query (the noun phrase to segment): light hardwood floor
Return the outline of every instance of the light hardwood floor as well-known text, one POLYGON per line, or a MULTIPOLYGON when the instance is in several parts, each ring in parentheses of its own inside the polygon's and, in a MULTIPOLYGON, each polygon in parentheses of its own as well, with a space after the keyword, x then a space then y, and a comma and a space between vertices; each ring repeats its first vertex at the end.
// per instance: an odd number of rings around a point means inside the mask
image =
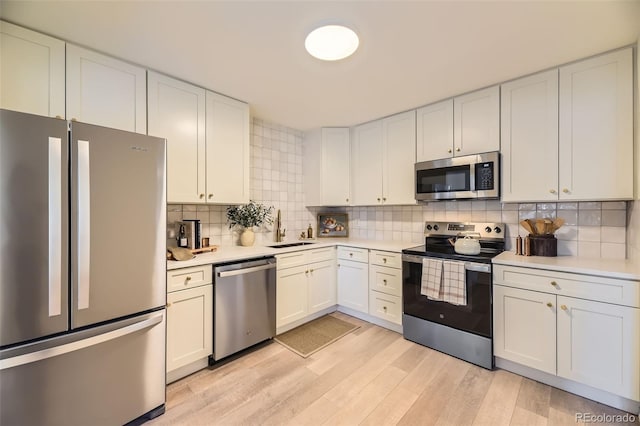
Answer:
POLYGON ((166 413, 146 424, 151 425, 367 425, 371 426, 404 425, 576 425, 576 413, 617 415, 623 412, 502 370, 489 371, 406 340, 399 334, 340 313, 333 313, 337 317, 360 325, 359 329, 304 360, 274 341, 250 353, 212 369, 205 369, 168 386, 166 413))

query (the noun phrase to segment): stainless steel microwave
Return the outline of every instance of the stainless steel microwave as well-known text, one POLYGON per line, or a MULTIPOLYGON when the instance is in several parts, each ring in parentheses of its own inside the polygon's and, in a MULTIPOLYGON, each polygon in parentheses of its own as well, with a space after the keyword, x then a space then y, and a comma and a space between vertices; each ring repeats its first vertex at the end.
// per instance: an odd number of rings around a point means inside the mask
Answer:
POLYGON ((415 197, 417 201, 449 200, 462 199, 494 199, 500 197, 500 156, 498 151, 486 153, 415 163, 415 197))

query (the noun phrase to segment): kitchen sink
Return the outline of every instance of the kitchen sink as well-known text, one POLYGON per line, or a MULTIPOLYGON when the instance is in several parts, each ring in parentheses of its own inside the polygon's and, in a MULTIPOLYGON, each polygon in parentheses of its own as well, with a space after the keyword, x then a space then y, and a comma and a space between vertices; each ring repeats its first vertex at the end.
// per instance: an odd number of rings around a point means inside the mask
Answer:
POLYGON ((314 244, 314 242, 307 242, 302 241, 298 242, 273 245, 271 245, 266 247, 275 248, 285 248, 299 246, 314 244))

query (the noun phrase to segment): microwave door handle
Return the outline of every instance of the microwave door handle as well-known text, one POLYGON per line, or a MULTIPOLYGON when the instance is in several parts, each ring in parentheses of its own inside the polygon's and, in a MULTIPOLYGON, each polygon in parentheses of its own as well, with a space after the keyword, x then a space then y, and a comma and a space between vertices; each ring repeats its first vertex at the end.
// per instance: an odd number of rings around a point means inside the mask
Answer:
POLYGON ((470 182, 469 184, 470 186, 470 191, 472 192, 476 192, 476 185, 475 181, 476 171, 475 173, 476 165, 478 160, 476 160, 476 162, 470 164, 469 172, 470 174, 469 178, 470 182))

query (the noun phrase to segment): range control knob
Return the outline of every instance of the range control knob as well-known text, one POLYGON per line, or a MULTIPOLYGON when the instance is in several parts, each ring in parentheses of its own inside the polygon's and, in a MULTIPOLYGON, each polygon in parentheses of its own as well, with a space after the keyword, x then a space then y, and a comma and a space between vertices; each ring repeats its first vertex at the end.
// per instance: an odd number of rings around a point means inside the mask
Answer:
POLYGON ((494 229, 495 233, 501 233, 502 231, 503 230, 499 227, 495 227, 494 229))
POLYGON ((439 230, 439 226, 438 225, 434 225, 433 228, 436 232, 437 231, 439 230))
POLYGON ((432 230, 432 227, 429 223, 427 226, 426 224, 426 229, 430 231, 432 230))
POLYGON ((487 226, 486 228, 485 226, 485 232, 490 233, 491 233, 492 230, 491 227, 487 226))

